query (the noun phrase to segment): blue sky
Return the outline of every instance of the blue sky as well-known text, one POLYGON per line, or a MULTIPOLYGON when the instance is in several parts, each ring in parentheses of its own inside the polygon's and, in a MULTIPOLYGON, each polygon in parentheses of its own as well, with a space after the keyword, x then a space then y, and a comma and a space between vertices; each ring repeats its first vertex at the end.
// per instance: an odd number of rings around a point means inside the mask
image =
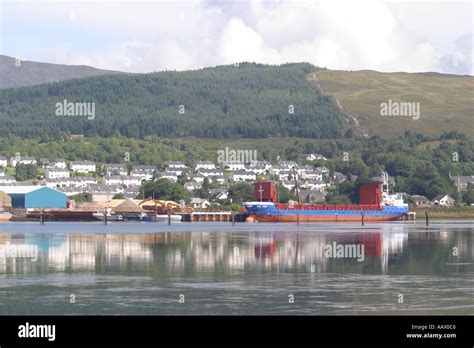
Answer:
POLYGON ((127 1, 123 2, 107 1, 90 2, 82 1, 1 1, 0 53, 22 59, 65 64, 83 64, 105 69, 138 72, 193 69, 243 61, 253 61, 272 64, 303 61, 333 69, 355 70, 368 69, 383 71, 434 71, 448 73, 473 75, 473 2, 438 2, 424 1, 416 3, 400 2, 330 0, 326 1, 173 1, 127 1))

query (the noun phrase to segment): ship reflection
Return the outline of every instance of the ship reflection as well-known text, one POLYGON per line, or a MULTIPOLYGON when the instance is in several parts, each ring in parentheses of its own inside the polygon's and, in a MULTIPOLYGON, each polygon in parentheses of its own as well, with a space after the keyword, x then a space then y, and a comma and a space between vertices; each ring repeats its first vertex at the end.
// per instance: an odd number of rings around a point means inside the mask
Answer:
POLYGON ((244 232, 195 232, 144 234, 0 234, 0 274, 42 274, 58 272, 88 272, 100 274, 145 274, 157 276, 193 276, 201 274, 234 274, 250 272, 299 273, 366 273, 381 274, 393 272, 410 271, 411 264, 423 262, 428 273, 431 266, 434 272, 438 264, 434 256, 449 252, 455 245, 459 250, 459 258, 472 260, 473 252, 472 236, 468 233, 409 233, 406 225, 389 225, 367 233, 256 232, 252 233, 244 232), (345 255, 341 257, 329 257, 327 248, 343 245, 363 246, 363 260, 345 255), (418 249, 426 246, 426 241, 435 241, 429 249, 422 252, 418 249))

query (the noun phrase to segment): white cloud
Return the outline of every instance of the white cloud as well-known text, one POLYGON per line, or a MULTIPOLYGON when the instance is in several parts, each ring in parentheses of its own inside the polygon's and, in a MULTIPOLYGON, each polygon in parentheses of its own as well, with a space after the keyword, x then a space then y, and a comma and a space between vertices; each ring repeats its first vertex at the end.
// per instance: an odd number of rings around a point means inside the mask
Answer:
MULTIPOLYGON (((72 5, 68 3, 40 3, 21 8, 22 18, 40 23, 62 20, 57 26, 67 33, 68 29, 78 42, 73 48, 65 44, 59 33, 47 32, 54 40, 44 43, 43 52, 47 52, 48 60, 58 63, 91 65, 102 68, 135 72, 145 72, 169 69, 183 70, 246 61, 274 64, 305 61, 333 69, 370 69, 384 71, 435 71, 473 74, 472 61, 472 15, 470 3, 440 3, 424 2, 417 4, 374 1, 339 1, 329 0, 318 2, 275 1, 229 2, 206 2, 202 1, 126 3, 105 2, 97 4, 82 2, 72 5), (105 43, 88 46, 87 39, 93 41, 100 37, 105 43), (450 63, 454 57, 459 61, 455 70, 450 63), (78 32, 84 33, 84 38, 78 37, 78 32)), ((41 27, 37 33, 47 30, 41 27)), ((6 37, 7 41, 16 37, 6 37)))

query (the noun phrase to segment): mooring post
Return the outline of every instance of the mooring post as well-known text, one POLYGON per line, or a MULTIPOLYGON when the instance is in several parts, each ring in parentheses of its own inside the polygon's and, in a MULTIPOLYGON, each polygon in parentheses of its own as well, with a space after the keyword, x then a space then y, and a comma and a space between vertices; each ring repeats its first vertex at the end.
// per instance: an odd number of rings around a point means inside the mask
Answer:
POLYGON ((108 209, 104 208, 104 225, 107 225, 108 224, 107 217, 107 210, 108 209))
POLYGON ((365 218, 365 213, 363 210, 361 213, 361 222, 363 227, 365 224, 365 220, 364 222, 365 218))
POLYGON ((44 210, 45 209, 41 210, 40 217, 40 225, 44 225, 44 210))
POLYGON ((297 214, 297 226, 299 226, 299 214, 297 214))
POLYGON ((426 226, 429 226, 429 216, 428 211, 425 211, 426 226))
POLYGON ((235 226, 235 213, 236 212, 232 211, 232 217, 231 215, 232 221, 232 225, 235 226))
POLYGON ((171 225, 171 215, 169 211, 168 212, 168 225, 171 225))

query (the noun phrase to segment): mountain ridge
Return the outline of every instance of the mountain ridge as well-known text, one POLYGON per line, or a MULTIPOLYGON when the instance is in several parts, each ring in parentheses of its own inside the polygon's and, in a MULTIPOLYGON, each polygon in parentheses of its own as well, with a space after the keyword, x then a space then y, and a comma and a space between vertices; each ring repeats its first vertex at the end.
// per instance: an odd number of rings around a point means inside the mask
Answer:
POLYGON ((123 72, 98 69, 90 66, 82 65, 71 65, 47 63, 25 60, 17 61, 16 58, 0 54, 0 89, 16 87, 23 87, 55 82, 77 78, 114 74, 124 74, 123 72))

